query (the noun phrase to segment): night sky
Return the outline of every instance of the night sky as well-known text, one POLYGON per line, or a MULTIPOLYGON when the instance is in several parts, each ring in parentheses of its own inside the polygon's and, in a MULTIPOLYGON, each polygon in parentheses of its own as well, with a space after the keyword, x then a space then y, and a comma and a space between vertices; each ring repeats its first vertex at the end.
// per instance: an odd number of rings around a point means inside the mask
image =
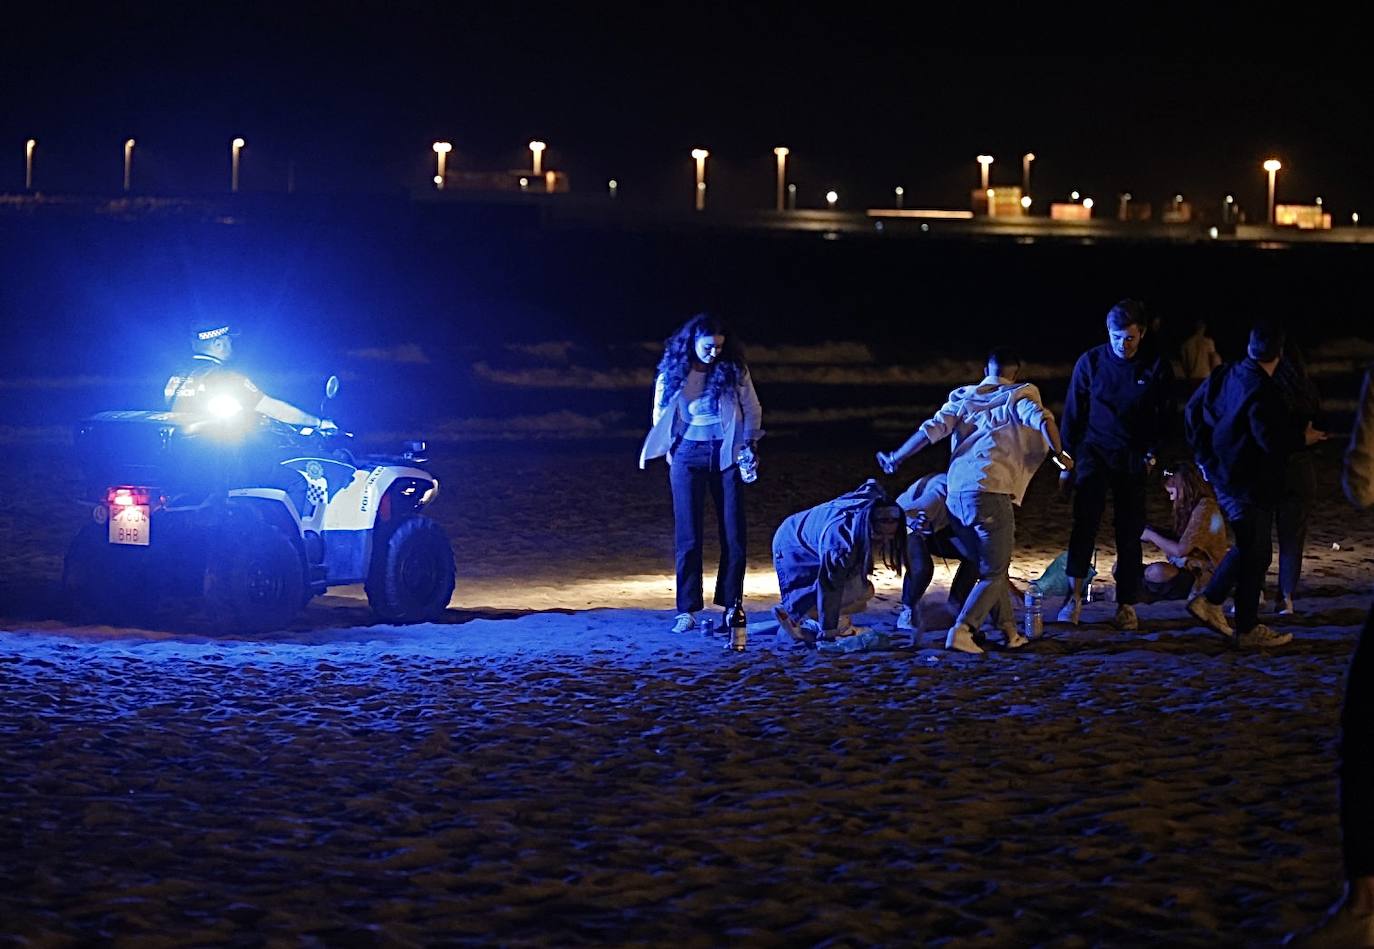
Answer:
POLYGON ((433 170, 432 140, 452 140, 451 168, 498 169, 524 166, 531 137, 550 143, 545 165, 567 170, 577 191, 596 194, 614 176, 626 201, 688 205, 694 146, 709 147, 712 207, 770 207, 775 144, 789 145, 801 205, 820 205, 825 189, 838 189, 843 207, 890 203, 893 185, 905 186, 908 206, 966 206, 980 151, 996 155, 993 183, 1019 184, 1021 153, 1035 151, 1033 194, 1059 200, 1074 188, 1109 206, 1123 189, 1156 204, 1179 192, 1201 206, 1232 192, 1252 212, 1264 206, 1263 157, 1282 158, 1278 200, 1308 201, 1320 193, 1340 222, 1361 208, 1374 220, 1374 113, 1357 20, 1299 23, 1246 6, 1243 22, 1105 5, 1083 13, 981 6, 956 19, 918 11, 895 16, 725 3, 636 5, 246 4, 142 5, 89 17, 8 10, 0 44, 0 189, 22 188, 24 139, 37 138, 36 187, 49 192, 113 192, 120 184, 123 139, 136 137, 136 186, 157 193, 215 191, 227 187, 229 139, 245 136, 244 191, 284 190, 291 163, 299 190, 383 192, 422 187, 433 170))

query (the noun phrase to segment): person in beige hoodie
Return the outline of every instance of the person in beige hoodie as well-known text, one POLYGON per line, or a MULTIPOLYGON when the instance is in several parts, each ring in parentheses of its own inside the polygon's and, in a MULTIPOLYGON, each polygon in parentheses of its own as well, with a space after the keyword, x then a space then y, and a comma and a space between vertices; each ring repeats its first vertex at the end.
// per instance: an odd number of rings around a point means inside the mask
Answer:
MULTIPOLYGON (((889 475, 908 457, 947 437, 951 440, 947 506, 956 534, 966 549, 976 551, 979 578, 946 637, 946 648, 971 653, 984 652, 972 636, 996 604, 1005 618, 1013 616, 1007 573, 1015 542, 1014 506, 1020 504, 1029 481, 1050 450, 1062 469, 1071 469, 1074 461, 1063 451, 1055 418, 1044 406, 1036 385, 1016 382, 1021 361, 1010 349, 997 348, 989 356, 982 381, 952 390, 945 404, 894 452, 877 454, 878 465, 889 475)), ((1016 648, 1028 642, 1012 625, 1004 628, 1008 648, 1016 648)))

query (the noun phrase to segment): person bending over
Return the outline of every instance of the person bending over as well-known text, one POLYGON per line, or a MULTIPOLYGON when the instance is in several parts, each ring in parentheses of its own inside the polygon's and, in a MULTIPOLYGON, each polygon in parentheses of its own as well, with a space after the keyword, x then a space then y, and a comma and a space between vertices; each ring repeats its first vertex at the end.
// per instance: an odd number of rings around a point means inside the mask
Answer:
MULTIPOLYGON (((947 509, 948 479, 944 471, 917 478, 895 501, 907 517, 907 546, 909 566, 903 581, 902 604, 896 624, 900 630, 920 631, 922 627, 920 603, 934 576, 934 556, 957 559, 958 567, 949 589, 947 604, 952 614, 957 615, 977 579, 977 566, 975 554, 963 549, 955 535, 947 509)), ((1006 619, 998 615, 998 622, 1006 619)))
POLYGON ((852 625, 851 614, 862 609, 875 592, 870 577, 876 561, 901 574, 906 566, 906 544, 903 513, 872 478, 854 491, 786 518, 774 534, 772 551, 782 602, 773 610, 780 627, 794 638, 807 644, 859 631, 852 625))

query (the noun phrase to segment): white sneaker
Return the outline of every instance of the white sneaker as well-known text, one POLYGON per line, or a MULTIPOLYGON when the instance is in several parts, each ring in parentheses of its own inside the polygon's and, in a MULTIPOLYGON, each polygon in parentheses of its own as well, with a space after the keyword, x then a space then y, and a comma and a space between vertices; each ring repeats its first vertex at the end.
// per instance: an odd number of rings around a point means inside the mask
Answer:
POLYGON ((1138 630, 1139 626, 1137 614, 1133 606, 1129 604, 1119 604, 1112 624, 1117 630, 1132 631, 1138 630))
POLYGON ((918 621, 912 607, 903 605, 896 620, 896 629, 910 631, 918 631, 918 621))
POLYGON ((1082 602, 1081 598, 1070 595, 1065 600, 1058 614, 1058 622, 1076 626, 1079 624, 1082 607, 1082 602))
POLYGON ((1291 616, 1296 614, 1293 602, 1292 597, 1288 596, 1280 596, 1275 602, 1275 612, 1281 616, 1291 616))
POLYGON ((1261 648, 1282 646, 1292 641, 1292 633, 1275 631, 1262 624, 1259 624, 1239 636, 1239 643, 1243 646, 1261 648))
POLYGON ((1002 628, 1006 643, 1006 648, 1010 650, 1018 649, 1028 644, 1030 641, 1015 625, 1009 625, 1002 628))
POLYGON ((677 615, 672 628, 672 632, 677 633, 685 633, 695 628, 697 626, 694 613, 688 612, 684 612, 677 615))
POLYGON ((981 654, 985 651, 975 642, 970 627, 965 624, 955 624, 948 632, 945 644, 945 649, 974 654, 981 654))
POLYGON ((1234 639, 1235 632, 1228 622, 1222 608, 1218 605, 1212 603, 1202 594, 1196 594, 1187 601, 1187 608, 1188 612, 1207 626, 1230 641, 1234 639))

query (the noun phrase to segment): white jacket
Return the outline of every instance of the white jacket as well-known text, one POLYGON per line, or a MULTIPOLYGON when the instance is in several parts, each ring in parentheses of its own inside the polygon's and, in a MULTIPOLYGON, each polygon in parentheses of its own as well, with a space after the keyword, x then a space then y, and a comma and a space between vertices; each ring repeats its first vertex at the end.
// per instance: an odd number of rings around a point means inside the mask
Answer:
POLYGON ((1045 420, 1054 416, 1043 406, 1037 387, 1029 383, 1010 383, 997 377, 988 377, 978 384, 959 387, 951 392, 945 405, 919 429, 932 444, 948 436, 951 440, 951 460, 948 470, 948 490, 950 495, 971 491, 1006 494, 1019 506, 1031 478, 1049 452, 1041 430, 1045 420))
MULTIPOLYGON (((734 391, 728 389, 722 392, 719 409, 723 436, 719 464, 722 471, 734 466, 740 449, 747 443, 763 436, 761 425, 761 407, 748 370, 744 368, 734 391)), ((670 465, 672 444, 687 426, 676 409, 681 392, 665 393, 665 376, 660 372, 656 379, 651 417, 652 426, 642 446, 639 465, 642 470, 650 459, 666 456, 670 465)))

